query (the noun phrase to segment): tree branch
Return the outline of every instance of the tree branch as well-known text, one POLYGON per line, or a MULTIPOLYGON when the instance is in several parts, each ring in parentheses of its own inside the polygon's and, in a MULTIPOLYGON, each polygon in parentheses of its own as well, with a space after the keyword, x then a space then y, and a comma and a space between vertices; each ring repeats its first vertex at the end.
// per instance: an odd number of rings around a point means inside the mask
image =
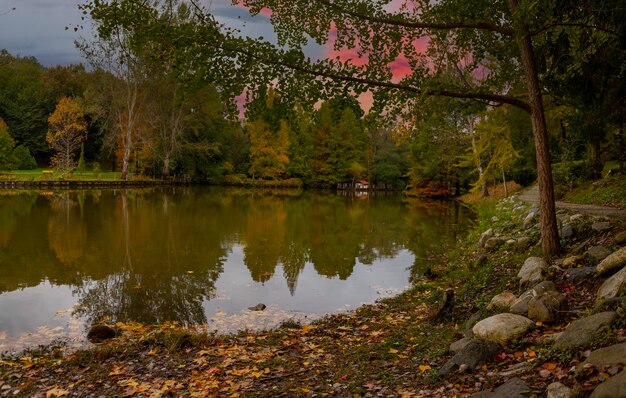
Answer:
POLYGON ((563 22, 561 23, 555 23, 549 24, 535 31, 530 32, 529 35, 531 37, 535 36, 543 32, 551 29, 558 26, 571 27, 587 28, 592 29, 596 29, 607 33, 612 34, 618 37, 623 37, 617 32, 604 27, 597 25, 591 25, 580 23, 573 23, 575 22, 569 23, 563 22))
POLYGON ((485 30, 499 33, 508 36, 514 36, 514 31, 512 28, 495 24, 490 22, 482 21, 461 21, 445 23, 433 23, 413 21, 404 20, 399 18, 387 17, 378 17, 361 14, 341 7, 329 0, 313 0, 343 14, 366 21, 394 26, 398 26, 415 29, 438 30, 463 29, 474 29, 485 30))

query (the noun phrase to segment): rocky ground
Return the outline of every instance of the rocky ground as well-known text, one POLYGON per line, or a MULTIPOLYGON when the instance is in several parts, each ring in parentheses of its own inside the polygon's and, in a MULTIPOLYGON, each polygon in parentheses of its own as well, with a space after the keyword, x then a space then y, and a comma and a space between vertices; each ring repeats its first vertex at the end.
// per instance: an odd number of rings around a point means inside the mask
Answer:
POLYGON ((548 260, 539 256, 538 210, 514 197, 498 203, 494 208, 484 209, 476 232, 455 248, 409 292, 347 314, 332 316, 310 325, 286 324, 274 331, 223 336, 196 334, 175 325, 115 325, 118 336, 87 349, 67 354, 62 347, 42 347, 0 359, 0 396, 71 397, 146 396, 304 396, 501 397, 626 397, 626 297, 626 222, 616 217, 600 217, 559 210, 559 218, 564 254, 548 260))

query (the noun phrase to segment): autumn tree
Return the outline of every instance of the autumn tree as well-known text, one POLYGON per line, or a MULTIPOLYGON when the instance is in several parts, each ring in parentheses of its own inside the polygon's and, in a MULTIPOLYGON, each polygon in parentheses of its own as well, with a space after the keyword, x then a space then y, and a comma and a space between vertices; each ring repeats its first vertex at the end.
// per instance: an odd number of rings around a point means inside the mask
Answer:
POLYGON ((0 118, 0 170, 9 170, 15 167, 16 160, 14 156, 14 149, 15 143, 13 139, 9 133, 8 127, 4 120, 0 118))
POLYGON ((56 153, 51 160, 52 165, 56 168, 61 169, 71 169, 76 165, 75 156, 77 151, 86 138, 87 125, 84 119, 84 107, 75 99, 64 97, 59 102, 55 110, 48 119, 49 127, 46 137, 46 141, 56 153))

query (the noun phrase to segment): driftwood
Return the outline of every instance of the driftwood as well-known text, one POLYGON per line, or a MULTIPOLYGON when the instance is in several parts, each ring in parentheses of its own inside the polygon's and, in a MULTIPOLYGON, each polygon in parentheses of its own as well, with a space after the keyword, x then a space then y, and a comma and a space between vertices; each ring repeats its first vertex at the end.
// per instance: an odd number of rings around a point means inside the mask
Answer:
POLYGON ((453 305, 454 293, 454 289, 449 289, 444 293, 443 298, 441 302, 437 308, 430 312, 428 319, 431 320, 436 320, 442 317, 444 313, 451 309, 453 305))

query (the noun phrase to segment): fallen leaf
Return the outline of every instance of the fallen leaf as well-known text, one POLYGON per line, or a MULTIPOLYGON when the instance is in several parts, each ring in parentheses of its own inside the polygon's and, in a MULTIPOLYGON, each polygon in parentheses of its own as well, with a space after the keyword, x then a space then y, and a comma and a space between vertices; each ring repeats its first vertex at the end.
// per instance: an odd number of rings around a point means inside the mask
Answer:
POLYGON ((424 372, 427 370, 429 370, 432 368, 428 365, 419 365, 418 368, 422 374, 424 372))
POLYGON ((58 397, 62 397, 68 395, 70 391, 62 389, 56 386, 46 391, 46 398, 58 397))

